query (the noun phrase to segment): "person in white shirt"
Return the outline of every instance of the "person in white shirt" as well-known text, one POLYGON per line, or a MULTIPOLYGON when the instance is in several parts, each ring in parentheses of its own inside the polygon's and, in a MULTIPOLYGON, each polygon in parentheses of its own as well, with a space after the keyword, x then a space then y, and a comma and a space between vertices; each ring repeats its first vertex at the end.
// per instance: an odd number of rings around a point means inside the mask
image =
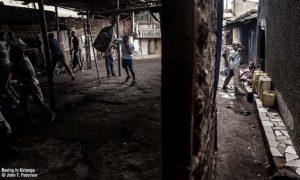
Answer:
POLYGON ((122 48, 121 47, 122 57, 122 66, 125 70, 127 75, 126 79, 126 83, 131 77, 129 74, 129 70, 131 74, 133 79, 131 86, 135 85, 136 84, 135 73, 133 69, 132 56, 133 51, 134 53, 134 45, 129 42, 129 37, 125 35, 122 40, 123 41, 118 40, 117 43, 120 43, 122 48))

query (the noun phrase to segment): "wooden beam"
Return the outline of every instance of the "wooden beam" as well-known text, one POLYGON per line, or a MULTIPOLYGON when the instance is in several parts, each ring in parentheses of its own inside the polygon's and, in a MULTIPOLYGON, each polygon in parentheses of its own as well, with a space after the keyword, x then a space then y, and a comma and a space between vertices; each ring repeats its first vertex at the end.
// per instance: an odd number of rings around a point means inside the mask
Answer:
POLYGON ((195 70, 195 46, 196 42, 195 35, 195 14, 197 14, 194 9, 196 5, 194 0, 162 0, 162 16, 161 20, 162 26, 162 88, 161 86, 162 109, 162 180, 192 180, 193 136, 193 124, 194 114, 193 110, 194 106, 194 87, 196 79, 194 76, 195 70))
MULTIPOLYGON (((121 54, 120 49, 120 45, 118 42, 117 46, 118 62, 118 72, 120 77, 121 75, 121 63, 120 61, 121 57, 120 52, 121 54)), ((121 38, 120 37, 119 26, 120 16, 118 13, 117 18, 116 27, 117 39, 121 38)), ((119 8, 119 0, 117 0, 117 11, 119 8)))
MULTIPOLYGON (((97 55, 94 47, 92 46, 94 58, 96 70, 97 71, 97 75, 99 83, 102 83, 100 82, 100 78, 99 71, 97 61, 97 55)), ((89 31, 88 31, 91 43, 93 43, 92 35, 91 30, 90 15, 88 11, 87 21, 88 23, 88 27, 89 31)))
POLYGON ((86 56, 87 69, 91 69, 92 68, 91 63, 90 47, 90 43, 87 31, 88 27, 87 26, 87 20, 86 22, 83 16, 83 24, 85 39, 85 50, 86 48, 85 52, 86 56))
POLYGON ((53 79, 52 62, 50 56, 49 42, 47 32, 47 26, 44 9, 44 5, 43 0, 38 0, 39 9, 39 13, 41 25, 42 35, 43 39, 44 49, 47 66, 48 82, 49 86, 50 102, 50 103, 52 110, 55 110, 56 106, 55 99, 55 93, 53 79))
POLYGON ((57 34, 57 39, 59 43, 60 47, 61 46, 60 33, 59 23, 58 14, 58 8, 56 3, 55 8, 55 14, 56 20, 57 34))
MULTIPOLYGON (((143 7, 139 7, 123 9, 118 9, 110 11, 101 11, 103 12, 95 11, 91 11, 91 14, 100 15, 111 15, 115 14, 128 13, 144 11, 150 11, 159 12, 161 9, 161 5, 155 5, 157 6, 143 7)), ((80 12, 77 14, 81 15, 85 15, 87 13, 83 12, 80 12)))
POLYGON ((132 33, 134 33, 135 29, 134 30, 135 24, 135 12, 132 12, 132 33))

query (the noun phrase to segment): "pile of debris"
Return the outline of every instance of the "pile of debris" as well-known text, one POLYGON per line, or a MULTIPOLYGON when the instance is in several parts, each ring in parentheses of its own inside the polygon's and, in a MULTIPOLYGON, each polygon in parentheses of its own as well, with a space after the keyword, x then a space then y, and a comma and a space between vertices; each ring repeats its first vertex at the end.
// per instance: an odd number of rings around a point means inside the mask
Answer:
POLYGON ((245 109, 243 106, 239 105, 233 105, 235 104, 231 101, 227 101, 225 105, 226 108, 231 109, 236 113, 246 116, 251 115, 251 112, 245 109))

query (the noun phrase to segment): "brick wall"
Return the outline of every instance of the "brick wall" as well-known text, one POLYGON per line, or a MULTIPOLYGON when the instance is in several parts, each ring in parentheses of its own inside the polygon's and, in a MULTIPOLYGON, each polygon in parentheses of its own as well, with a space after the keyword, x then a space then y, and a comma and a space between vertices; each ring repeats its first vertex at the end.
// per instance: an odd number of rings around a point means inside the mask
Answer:
MULTIPOLYGON (((92 21, 91 19, 92 34, 95 36, 99 33, 101 29, 105 27, 110 25, 110 21, 105 19, 93 19, 92 21)), ((67 19, 60 20, 65 23, 68 28, 72 27, 76 29, 76 31, 82 31, 82 32, 79 33, 83 35, 83 21, 81 19, 69 18, 70 19, 65 20, 67 19)), ((120 35, 131 35, 132 31, 132 23, 130 18, 128 18, 120 21, 119 25, 120 35)))
POLYGON ((214 91, 213 89, 213 85, 215 66, 214 68, 215 60, 215 56, 216 38, 215 34, 216 30, 216 1, 212 1, 196 0, 197 7, 196 16, 196 45, 195 59, 196 61, 195 95, 194 124, 194 133, 193 140, 194 138, 193 157, 193 176, 195 180, 209 180, 214 179, 215 155, 215 145, 216 139, 215 135, 216 129, 216 113, 212 111, 211 99, 214 91))
POLYGON ((40 29, 40 25, 38 24, 23 25, 15 24, 16 25, 8 24, 10 25, 5 24, 1 24, 0 26, 0 30, 3 31, 9 32, 10 31, 14 32, 14 33, 17 38, 26 39, 35 38, 36 36, 36 35, 40 34, 41 30, 40 29))
POLYGON ((266 36, 265 53, 266 71, 272 79, 274 87, 278 93, 278 96, 280 112, 284 119, 287 126, 292 134, 293 141, 297 144, 296 147, 299 151, 300 139, 300 80, 300 75, 299 71, 300 67, 300 35, 299 37, 300 31, 300 13, 299 9, 300 5, 300 0, 291 0, 287 1, 277 0, 273 0, 271 4, 268 0, 261 0, 259 19, 260 24, 265 24, 265 34, 266 36))

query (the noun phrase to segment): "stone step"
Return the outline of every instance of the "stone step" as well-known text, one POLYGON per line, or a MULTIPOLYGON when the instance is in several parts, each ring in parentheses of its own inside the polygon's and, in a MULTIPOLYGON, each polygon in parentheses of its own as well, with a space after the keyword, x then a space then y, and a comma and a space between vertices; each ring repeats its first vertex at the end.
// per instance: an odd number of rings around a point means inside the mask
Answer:
POLYGON ((266 108, 262 106, 262 102, 257 95, 253 95, 255 109, 257 113, 259 123, 261 127, 262 132, 270 163, 274 170, 274 174, 284 174, 293 178, 300 179, 300 161, 299 156, 296 151, 286 127, 283 120, 277 111, 273 109, 266 108))

